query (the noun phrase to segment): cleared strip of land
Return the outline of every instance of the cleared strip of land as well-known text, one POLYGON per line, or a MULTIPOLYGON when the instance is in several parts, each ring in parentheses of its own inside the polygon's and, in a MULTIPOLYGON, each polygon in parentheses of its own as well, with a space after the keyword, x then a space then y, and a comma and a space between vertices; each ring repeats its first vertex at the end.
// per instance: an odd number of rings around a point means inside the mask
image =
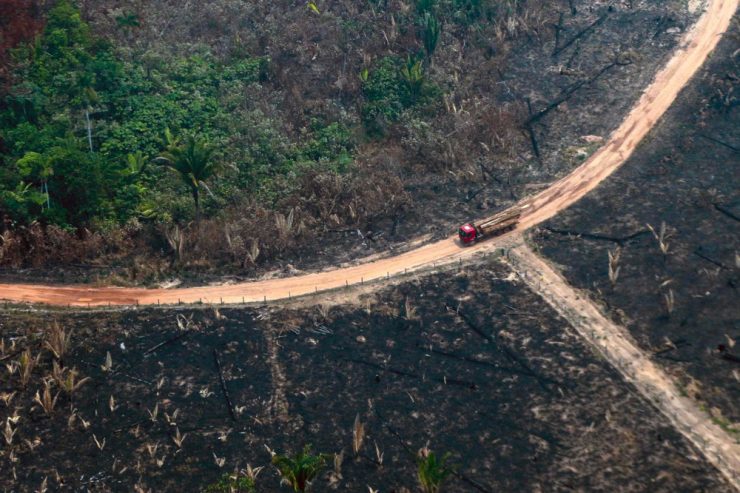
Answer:
POLYGON ((610 321, 585 294, 580 293, 570 286, 565 279, 522 242, 512 246, 505 257, 506 262, 521 279, 573 326, 575 330, 599 351, 627 381, 634 385, 640 393, 669 419, 672 425, 700 450, 710 463, 714 465, 736 489, 740 491, 740 444, 719 426, 688 397, 683 396, 675 384, 632 340, 626 329, 610 321))
MULTIPOLYGON (((59 305, 92 306, 146 304, 151 305, 201 302, 206 303, 238 303, 280 299, 339 288, 422 268, 434 263, 452 262, 478 252, 496 249, 505 236, 465 248, 461 247, 454 236, 395 256, 338 269, 293 277, 255 281, 225 286, 209 286, 179 289, 151 289, 75 286, 52 286, 17 284, 0 284, 0 298, 17 302, 29 302, 59 305)), ((625 162, 639 143, 670 106, 681 90, 701 66, 727 28, 738 6, 738 0, 709 0, 705 12, 683 39, 680 46, 663 69, 657 75, 625 120, 605 144, 580 167, 542 192, 515 205, 515 207, 527 207, 517 230, 522 231, 546 220, 571 205, 592 190, 625 162)))

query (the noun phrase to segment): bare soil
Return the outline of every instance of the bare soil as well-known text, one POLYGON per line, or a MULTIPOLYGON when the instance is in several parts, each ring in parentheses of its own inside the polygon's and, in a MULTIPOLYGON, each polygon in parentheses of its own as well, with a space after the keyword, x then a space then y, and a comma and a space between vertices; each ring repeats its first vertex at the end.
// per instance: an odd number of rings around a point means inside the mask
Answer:
MULTIPOLYGON (((326 453, 346 452, 337 491, 364 491, 370 486, 388 492, 417 491, 414 454, 426 444, 439 453, 450 452, 458 473, 447 482, 446 491, 730 491, 717 472, 601 358, 593 353, 563 319, 498 263, 488 262, 407 282, 361 300, 359 306, 318 307, 301 309, 215 310, 88 312, 56 312, 52 317, 68 330, 74 329, 72 349, 63 362, 93 379, 75 394, 73 403, 63 395, 50 419, 30 400, 50 367, 51 354, 45 351, 26 391, 18 389, 17 375, 3 381, 3 391, 19 391, 10 406, 19 414, 13 445, 2 449, 0 482, 7 491, 34 491, 46 476, 54 491, 131 491, 136 483, 156 491, 195 490, 235 467, 269 465, 267 446, 279 452, 298 450, 305 442, 326 453), (368 433, 358 459, 351 452, 352 424, 358 414, 368 433), (217 354, 236 419, 232 419, 219 378, 213 351, 217 354), (186 436, 180 450, 172 441, 177 429, 186 436), (111 372, 102 370, 108 351, 114 363, 111 372), (214 456, 226 459, 222 470, 217 465, 214 456), (379 467, 375 444, 384 457, 379 467), (101 453, 93 438, 106 445, 101 453), (78 417, 68 423, 72 407, 78 417), (152 455, 145 448, 160 444, 152 455), (159 406, 156 421, 149 413, 159 406), (17 462, 7 460, 12 450, 17 462), (179 330, 176 317, 187 330, 179 330)), ((5 312, 0 320, 0 335, 38 353, 39 341, 52 318, 45 314, 5 312)), ((260 476, 260 491, 279 491, 277 474, 269 466, 260 476)), ((314 491, 331 491, 329 468, 316 483, 314 491)))
POLYGON ((740 235, 740 202, 738 172, 740 142, 736 139, 740 120, 738 99, 737 20, 707 65, 626 164, 591 194, 541 227, 532 238, 543 254, 561 266, 564 274, 571 284, 589 291, 594 298, 602 302, 613 318, 626 326, 638 343, 678 380, 684 392, 700 401, 719 424, 736 433, 740 430, 740 344, 740 320, 738 316, 738 239, 740 235), (619 277, 613 287, 608 276, 608 251, 613 251, 621 249, 619 277), (665 223, 667 254, 663 254, 648 224, 660 235, 661 223, 665 223))

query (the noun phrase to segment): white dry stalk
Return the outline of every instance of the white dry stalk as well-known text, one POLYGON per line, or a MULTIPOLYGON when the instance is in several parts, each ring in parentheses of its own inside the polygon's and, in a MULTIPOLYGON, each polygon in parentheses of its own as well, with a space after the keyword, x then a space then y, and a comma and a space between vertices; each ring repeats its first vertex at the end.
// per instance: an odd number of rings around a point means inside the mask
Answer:
POLYGON ((104 448, 106 443, 106 439, 104 437, 102 441, 102 442, 98 440, 95 434, 93 434, 93 439, 98 449, 102 452, 104 448))
POLYGON ((118 407, 119 407, 116 403, 115 399, 113 395, 110 395, 109 402, 109 408, 111 412, 111 413, 115 412, 118 407))
POLYGON ((106 354, 105 360, 103 365, 101 365, 101 369, 105 372, 109 372, 111 371, 113 366, 113 362, 111 354, 108 350, 106 354))
POLYGON ((660 250, 665 257, 669 251, 669 245, 667 242, 668 236, 666 230, 666 223, 663 221, 661 224, 659 232, 658 232, 649 224, 647 224, 648 229, 650 230, 658 243, 660 250))
POLYGON ((9 408, 10 403, 13 399, 15 397, 16 393, 15 391, 9 393, 5 392, 0 393, 0 399, 4 404, 6 408, 9 408))
POLYGON ((3 436, 5 441, 8 446, 12 445, 14 436, 18 428, 14 429, 13 429, 10 424, 10 420, 6 418, 6 423, 5 427, 3 431, 3 436))
POLYGON ((155 457, 159 446, 159 442, 154 443, 156 444, 148 444, 150 443, 145 444, 145 447, 150 458, 152 461, 155 457))
POLYGON ((187 436, 186 432, 183 436, 180 432, 179 428, 177 427, 176 426, 176 431, 174 436, 172 438, 173 442, 175 443, 178 448, 182 448, 182 445, 184 441, 187 436))
POLYGON ((45 347, 50 350, 55 358, 59 360, 63 358, 70 346, 73 330, 71 330, 68 335, 58 322, 55 322, 52 326, 48 337, 44 342, 45 347))
POLYGON ((167 424, 172 426, 176 426, 176 420, 179 414, 179 409, 177 409, 172 413, 174 414, 170 415, 166 412, 164 412, 165 420, 167 424))
POLYGON ((413 306, 408 297, 407 297, 404 304, 405 314, 405 318, 407 321, 416 320, 418 317, 416 308, 413 306))
POLYGON ((731 349, 735 347, 736 343, 736 342, 733 338, 726 334, 725 333, 726 340, 727 338, 728 347, 731 349))
POLYGON ((354 422, 353 431, 353 450, 356 456, 358 455, 364 441, 365 435, 365 429, 364 425, 360 420, 359 414, 357 414, 354 422))
POLYGON ((171 229, 165 231, 165 236, 168 243, 175 254, 178 260, 182 258, 184 253, 186 240, 186 236, 183 230, 182 230, 177 226, 175 226, 171 229))
POLYGON ((255 264, 260 252, 259 244, 257 240, 253 239, 251 245, 250 249, 247 251, 245 260, 248 260, 251 264, 255 264))
POLYGON ((294 219, 294 215, 295 209, 291 209, 287 217, 281 213, 275 213, 275 219, 276 227, 280 236, 287 239, 293 228, 294 219))
POLYGON ((610 282, 613 288, 615 286, 618 279, 621 268, 619 265, 619 261, 621 256, 621 248, 617 247, 614 251, 608 251, 608 256, 609 260, 608 267, 608 275, 610 282))
POLYGON ((664 301, 666 309, 669 315, 673 313, 675 306, 675 300, 674 293, 672 289, 669 289, 667 293, 664 293, 664 301))
POLYGON ((152 422, 156 422, 157 420, 158 414, 159 412, 158 401, 155 405, 154 409, 151 411, 147 410, 148 413, 152 422))
POLYGON ((37 489, 37 493, 46 493, 48 489, 47 482, 48 484, 48 477, 45 477, 42 482, 38 490, 37 489))
POLYGON ((333 460, 334 474, 337 479, 342 479, 341 469, 344 458, 344 448, 339 453, 335 454, 333 460))
POLYGON ((218 457, 215 453, 212 453, 216 464, 219 468, 223 468, 223 467, 225 464, 226 458, 224 457, 218 457))
POLYGON ((265 467, 259 466, 261 467, 252 468, 251 464, 247 464, 246 475, 249 479, 256 480, 258 476, 263 469, 265 467))
POLYGON ((49 379, 44 379, 44 387, 43 394, 40 394, 38 390, 35 395, 34 400, 40 406, 47 416, 50 416, 53 412, 57 402, 60 392, 58 392, 52 398, 51 388, 51 384, 49 379))
POLYGON ((379 448, 377 442, 374 441, 375 451, 376 455, 376 459, 380 468, 383 466, 383 462, 384 454, 379 448))

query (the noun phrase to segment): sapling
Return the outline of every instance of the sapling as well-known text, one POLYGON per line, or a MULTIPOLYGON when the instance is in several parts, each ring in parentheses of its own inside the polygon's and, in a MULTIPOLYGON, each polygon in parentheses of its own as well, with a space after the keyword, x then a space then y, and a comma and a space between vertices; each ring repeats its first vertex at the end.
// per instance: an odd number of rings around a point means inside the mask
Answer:
POLYGON ((76 368, 68 369, 66 368, 62 369, 55 360, 53 363, 53 375, 55 380, 59 386, 69 397, 71 399, 74 393, 86 383, 90 381, 90 377, 85 377, 79 380, 77 380, 78 373, 76 368))
POLYGON ((47 338, 44 342, 45 347, 51 351, 55 359, 62 360, 69 348, 73 331, 72 330, 68 333, 64 330, 58 322, 54 322, 51 328, 47 338))
POLYGON ((417 473, 420 484, 424 493, 438 493, 444 480, 453 472, 447 465, 447 461, 451 454, 447 453, 438 459, 434 452, 425 447, 419 451, 417 462, 418 462, 418 467, 417 473))
POLYGON ((26 349, 21 355, 18 361, 18 366, 22 389, 25 388, 29 382, 33 371, 40 359, 40 353, 34 359, 29 349, 26 349))
POLYGON ((276 466, 282 477, 282 482, 291 486, 295 492, 305 492, 309 485, 318 475, 321 470, 326 466, 327 454, 311 454, 311 445, 306 445, 301 452, 294 456, 279 455, 277 454, 272 456, 272 463, 276 466))
POLYGON ((51 379, 43 379, 44 389, 41 395, 38 390, 35 395, 34 400, 40 406, 47 416, 50 416, 53 412, 57 402, 60 392, 57 392, 56 395, 52 396, 51 389, 51 379))

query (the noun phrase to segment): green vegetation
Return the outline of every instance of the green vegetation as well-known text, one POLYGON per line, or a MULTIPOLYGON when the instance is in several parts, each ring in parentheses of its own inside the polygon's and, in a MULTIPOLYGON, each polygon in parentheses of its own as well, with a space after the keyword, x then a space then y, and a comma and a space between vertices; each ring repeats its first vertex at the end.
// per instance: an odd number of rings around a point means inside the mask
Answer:
POLYGON ((362 88, 366 101, 362 109, 362 116, 366 129, 370 135, 377 136, 383 135, 390 124, 398 121, 404 111, 417 106, 423 106, 432 103, 439 98, 441 92, 439 88, 427 81, 423 61, 416 57, 410 56, 404 61, 396 57, 385 57, 379 60, 374 67, 361 77, 363 81, 362 88))
MULTIPOLYGON (((290 142, 271 120, 244 99, 250 85, 258 89, 267 74, 269 59, 258 57, 235 57, 219 61, 205 48, 188 57, 170 57, 151 51, 121 56, 112 45, 93 36, 71 0, 61 0, 50 10, 45 28, 34 44, 22 46, 14 52, 17 65, 15 84, 9 90, 0 111, 0 215, 7 215, 16 227, 39 221, 68 228, 112 228, 135 219, 180 223, 200 218, 202 210, 211 215, 251 194, 268 193, 275 178, 314 164, 333 171, 345 171, 351 162, 356 139, 349 128, 339 122, 313 123, 299 142, 290 142), (184 139, 181 143, 162 138, 167 128, 184 139), (172 175, 162 166, 146 166, 156 159, 178 172, 172 175)), ((116 18, 118 28, 127 31, 139 26, 139 18, 128 12, 116 18)))
POLYGON ((418 479, 424 493, 438 493, 444 480, 454 471, 446 465, 451 453, 446 453, 440 458, 427 448, 423 448, 419 453, 418 462, 418 479))
POLYGON ((190 191, 194 200, 196 222, 200 222, 200 197, 201 189, 209 190, 205 181, 217 174, 217 166, 213 159, 214 149, 203 140, 190 135, 186 137, 183 143, 173 137, 167 129, 166 138, 168 143, 167 149, 155 160, 165 165, 177 173, 190 191))
POLYGON ((256 482, 255 477, 246 473, 237 472, 233 474, 225 474, 216 482, 206 487, 203 491, 203 493, 252 493, 256 491, 256 482))
POLYGON ((305 492, 310 483, 315 479, 321 470, 325 467, 328 456, 325 454, 311 454, 311 445, 306 445, 302 451, 293 457, 281 455, 277 455, 273 456, 272 461, 279 471, 285 483, 289 484, 295 492, 305 492))

